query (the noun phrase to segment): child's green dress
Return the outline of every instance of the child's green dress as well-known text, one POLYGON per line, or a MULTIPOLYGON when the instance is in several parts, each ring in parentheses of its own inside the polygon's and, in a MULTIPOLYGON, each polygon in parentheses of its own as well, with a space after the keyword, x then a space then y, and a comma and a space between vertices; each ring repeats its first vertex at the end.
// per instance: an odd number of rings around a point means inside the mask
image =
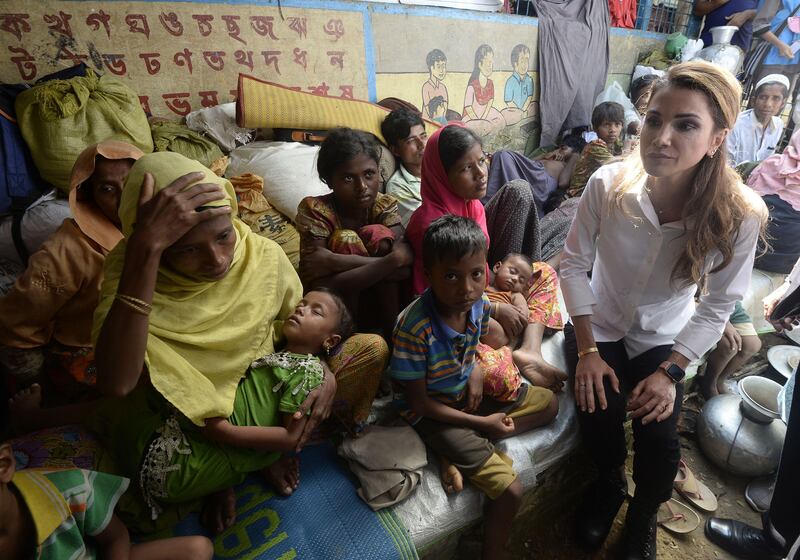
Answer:
MULTIPOLYGON (((281 453, 254 450, 215 443, 204 438, 199 429, 184 417, 149 385, 141 385, 125 399, 102 407, 92 425, 120 462, 119 468, 137 482, 154 520, 162 510, 158 503, 175 504, 190 501, 239 484, 248 473, 261 470, 277 460, 281 453)), ((280 413, 295 413, 310 392, 323 383, 323 370, 319 358, 279 351, 253 363, 237 388, 233 412, 228 420, 236 426, 281 426, 280 413)))

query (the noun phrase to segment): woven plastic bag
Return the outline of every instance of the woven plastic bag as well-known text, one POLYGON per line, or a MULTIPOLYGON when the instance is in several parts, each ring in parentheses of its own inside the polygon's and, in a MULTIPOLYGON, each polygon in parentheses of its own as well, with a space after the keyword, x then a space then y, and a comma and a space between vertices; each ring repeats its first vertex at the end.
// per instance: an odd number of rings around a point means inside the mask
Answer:
POLYGON ((85 77, 77 77, 66 80, 53 80, 36 85, 18 95, 15 104, 18 121, 22 135, 30 149, 33 159, 43 179, 63 191, 67 193, 70 172, 77 157, 87 146, 109 139, 113 139, 131 143, 146 153, 153 152, 153 143, 149 125, 136 93, 120 80, 107 76, 99 77, 89 69, 85 77))
POLYGON ((176 122, 164 120, 153 120, 150 125, 154 144, 155 151, 168 151, 178 153, 190 159, 195 160, 208 167, 224 155, 215 142, 194 131, 190 130, 187 126, 176 122))
POLYGON ((299 257, 300 239, 299 234, 290 220, 278 211, 268 202, 263 193, 264 183, 262 177, 249 173, 229 178, 234 187, 237 197, 240 219, 246 223, 257 234, 270 239, 280 245, 294 267, 299 268, 299 257))

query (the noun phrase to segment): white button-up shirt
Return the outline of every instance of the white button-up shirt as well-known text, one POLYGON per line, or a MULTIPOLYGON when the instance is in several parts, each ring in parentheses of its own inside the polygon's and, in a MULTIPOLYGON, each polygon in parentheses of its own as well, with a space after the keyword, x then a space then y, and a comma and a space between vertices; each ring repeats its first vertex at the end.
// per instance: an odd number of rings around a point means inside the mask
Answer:
POLYGON ((737 166, 743 163, 761 161, 774 154, 783 132, 783 122, 779 117, 773 116, 770 123, 766 127, 759 122, 755 115, 754 110, 750 109, 745 111, 740 114, 727 140, 729 159, 730 165, 737 166))
MULTIPOLYGON (((707 256, 704 267, 707 277, 707 293, 701 295, 696 306, 694 300, 696 285, 682 286, 671 281, 672 269, 687 243, 683 220, 661 225, 643 182, 630 190, 623 197, 624 212, 608 197, 624 162, 603 166, 591 177, 579 202, 577 213, 568 235, 561 264, 561 286, 567 310, 571 316, 591 315, 594 338, 599 342, 624 341, 628 356, 632 358, 656 346, 669 345, 691 360, 699 358, 718 341, 736 302, 742 299, 749 285, 760 222, 756 214, 746 218, 735 241, 732 259, 724 269, 710 273, 723 259, 716 249, 707 256)), ((765 216, 766 210, 758 197, 753 195, 753 205, 759 205, 765 216)))

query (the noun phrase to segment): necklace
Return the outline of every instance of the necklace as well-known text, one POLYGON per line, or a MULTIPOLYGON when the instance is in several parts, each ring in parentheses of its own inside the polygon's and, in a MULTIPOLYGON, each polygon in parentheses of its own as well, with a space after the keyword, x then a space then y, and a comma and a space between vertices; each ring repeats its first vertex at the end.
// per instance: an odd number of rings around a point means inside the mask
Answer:
MULTIPOLYGON (((281 351, 262 357, 251 364, 252 368, 266 365, 281 368, 293 373, 301 372, 302 376, 301 382, 296 385, 292 391, 292 395, 296 395, 302 391, 304 398, 314 389, 324 383, 324 371, 320 359, 310 354, 304 355, 281 351)), ((277 392, 287 383, 291 381, 291 375, 273 387, 273 392, 277 392)))

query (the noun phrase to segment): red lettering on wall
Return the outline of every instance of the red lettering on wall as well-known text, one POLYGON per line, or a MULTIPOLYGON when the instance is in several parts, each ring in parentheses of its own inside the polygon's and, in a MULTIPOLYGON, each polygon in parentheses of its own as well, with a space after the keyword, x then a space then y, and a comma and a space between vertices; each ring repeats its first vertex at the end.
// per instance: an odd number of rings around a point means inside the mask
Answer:
POLYGON ((224 67, 224 61, 225 51, 204 51, 203 56, 205 60, 209 67, 216 71, 221 71, 224 67))
POLYGON ((147 96, 138 96, 140 103, 141 106, 144 111, 147 115, 151 115, 152 114, 149 106, 149 97, 147 96))
POLYGON ((212 30, 211 22, 215 17, 211 15, 196 14, 191 16, 191 17, 197 21, 199 31, 202 37, 206 37, 211 34, 212 30))
POLYGON ((312 94, 320 96, 328 96, 329 91, 329 87, 324 81, 322 83, 316 86, 308 86, 307 88, 312 94))
POLYGON ((146 15, 142 14, 129 14, 125 16, 125 21, 128 26, 131 33, 142 33, 149 39, 150 30, 146 15))
POLYGON ((105 29, 108 38, 110 38, 110 26, 109 28, 110 14, 105 13, 101 8, 97 13, 91 14, 86 18, 86 23, 91 29, 95 31, 99 30, 101 24, 105 29))
POLYGON ((234 57, 237 63, 247 66, 252 72, 253 66, 252 51, 238 50, 234 52, 234 57))
POLYGON ((58 14, 46 14, 42 17, 49 29, 55 31, 71 38, 73 37, 69 22, 72 17, 72 15, 59 11, 58 14))
POLYGON ((124 60, 125 54, 103 54, 102 57, 105 65, 111 73, 121 76, 126 74, 126 64, 124 60))
POLYGON ((5 14, 0 14, 0 30, 8 32, 15 36, 20 41, 22 37, 22 33, 26 33, 31 31, 30 23, 27 20, 31 17, 27 14, 13 14, 7 13, 5 14))
POLYGON ((156 75, 160 71, 161 65, 157 57, 160 57, 160 53, 139 53, 139 57, 144 60, 148 74, 152 75, 156 75))
POLYGON ((18 47, 8 46, 9 51, 13 54, 17 54, 19 56, 12 56, 10 59, 17 67, 22 79, 26 81, 33 80, 37 74, 37 68, 34 62, 35 58, 28 53, 24 48, 18 47))
POLYGON ((353 88, 355 87, 351 85, 338 86, 341 92, 340 98, 347 99, 354 99, 353 88))
POLYGON ((281 51, 262 51, 261 53, 264 58, 266 66, 273 65, 276 73, 279 75, 281 74, 278 63, 279 63, 279 56, 281 53, 281 51))
POLYGON ((293 51, 294 57, 294 62, 301 66, 307 71, 307 51, 296 47, 293 51))
POLYGON ((261 36, 268 36, 274 40, 279 39, 274 35, 273 27, 274 17, 270 16, 251 16, 250 21, 252 28, 261 36))
POLYGON ((167 107, 176 114, 184 117, 191 112, 191 105, 187 99, 190 95, 190 93, 171 93, 162 95, 167 107))
POLYGON ((217 95, 218 91, 200 91, 199 94, 201 98, 201 106, 205 108, 216 106, 218 103, 217 95))
POLYGON ((186 66, 191 75, 193 71, 192 62, 191 58, 193 53, 187 48, 182 51, 178 52, 174 55, 173 59, 176 65, 181 67, 186 66))
POLYGON ((88 59, 88 55, 79 55, 74 53, 69 50, 66 45, 62 45, 59 50, 56 56, 57 60, 66 60, 71 61, 74 66, 78 66, 83 62, 88 59))
POLYGON ((240 35, 241 31, 238 24, 237 20, 239 20, 241 16, 229 15, 222 15, 221 17, 226 23, 227 30, 230 37, 246 45, 246 41, 241 38, 240 35))
POLYGON ((334 37, 334 40, 337 41, 345 34, 343 23, 340 19, 330 19, 327 23, 323 28, 324 32, 329 35, 334 37))
POLYGON ((336 67, 337 65, 340 69, 343 69, 343 58, 345 54, 345 51, 327 51, 326 55, 327 54, 330 58, 330 65, 336 67))
POLYGON ((174 36, 181 36, 184 30, 183 25, 179 20, 178 16, 174 11, 167 14, 162 12, 159 16, 159 19, 167 32, 174 36))
POLYGON ((291 17, 287 18, 288 23, 288 28, 296 32, 300 38, 305 38, 307 34, 307 23, 306 18, 296 17, 291 17))

